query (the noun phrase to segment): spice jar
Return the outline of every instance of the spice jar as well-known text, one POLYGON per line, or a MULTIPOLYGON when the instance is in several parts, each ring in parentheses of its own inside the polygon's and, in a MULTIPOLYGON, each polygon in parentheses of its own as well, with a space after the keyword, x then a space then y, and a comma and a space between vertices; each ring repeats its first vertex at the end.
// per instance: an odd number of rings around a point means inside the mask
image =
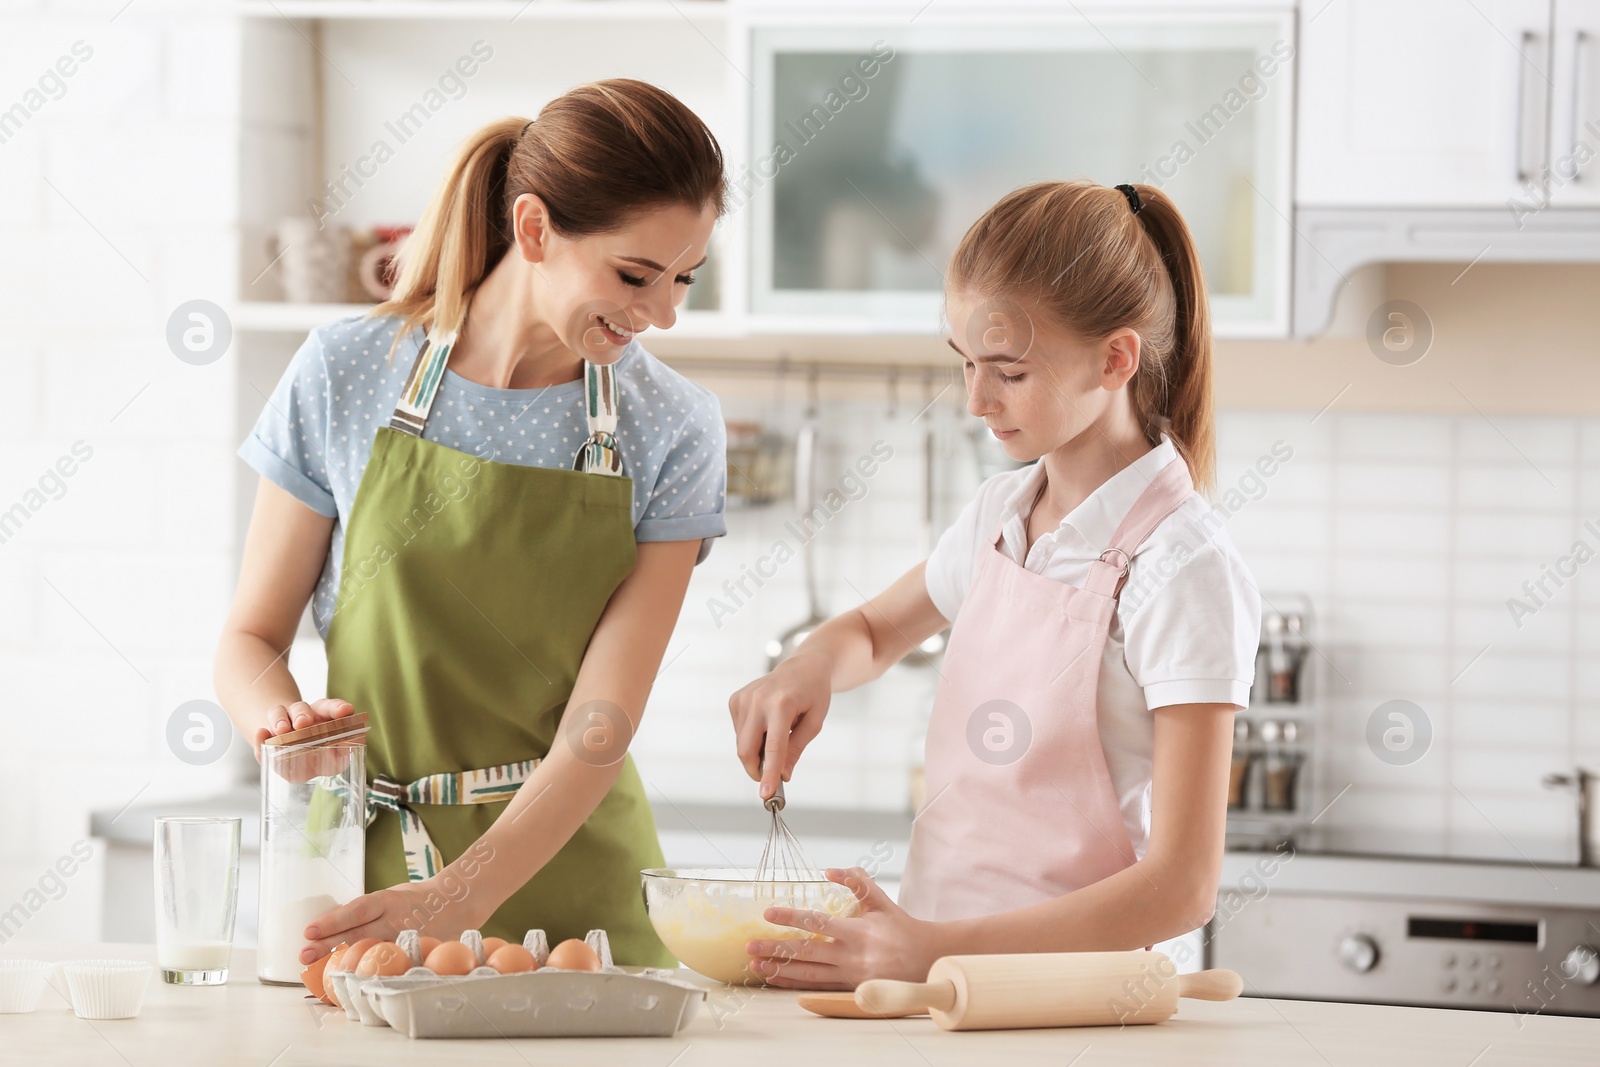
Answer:
POLYGON ((1306 653, 1302 617, 1296 614, 1286 615, 1272 613, 1264 619, 1266 638, 1260 649, 1260 656, 1265 662, 1267 684, 1266 703, 1299 703, 1301 671, 1306 653))
POLYGON ((365 741, 369 723, 363 713, 321 722, 264 740, 261 747, 261 793, 262 797, 257 977, 263 983, 299 984, 305 927, 320 916, 363 893, 366 813, 365 741))
POLYGON ((1251 724, 1248 719, 1236 718, 1234 726, 1234 743, 1230 767, 1228 793, 1228 806, 1231 811, 1246 808, 1248 774, 1253 756, 1250 747, 1251 724))
POLYGON ((1263 723, 1263 738, 1267 737, 1266 725, 1274 727, 1263 760, 1264 764, 1262 806, 1265 810, 1280 811, 1294 811, 1297 807, 1297 779, 1303 756, 1298 744, 1299 725, 1292 721, 1263 723))

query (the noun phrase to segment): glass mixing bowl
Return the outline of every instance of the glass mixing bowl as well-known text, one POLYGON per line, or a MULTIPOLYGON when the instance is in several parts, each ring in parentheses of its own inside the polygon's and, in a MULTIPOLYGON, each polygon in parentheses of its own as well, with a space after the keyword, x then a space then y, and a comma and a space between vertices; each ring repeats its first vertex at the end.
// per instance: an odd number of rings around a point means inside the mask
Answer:
POLYGON ((658 869, 641 871, 644 899, 651 922, 665 946, 686 966, 705 976, 732 985, 764 985, 764 977, 748 969, 753 958, 744 950, 750 940, 797 940, 823 936, 795 928, 775 925, 763 918, 766 907, 781 906, 812 910, 840 916, 857 916, 860 904, 848 887, 827 880, 819 871, 814 878, 757 882, 753 869, 724 868, 658 869))

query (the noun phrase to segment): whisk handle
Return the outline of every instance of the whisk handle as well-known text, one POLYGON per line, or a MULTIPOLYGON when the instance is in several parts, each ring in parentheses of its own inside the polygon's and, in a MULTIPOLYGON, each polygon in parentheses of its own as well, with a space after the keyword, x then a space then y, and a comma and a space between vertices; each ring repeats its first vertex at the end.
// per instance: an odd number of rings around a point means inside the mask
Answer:
POLYGON ((780 778, 773 796, 765 801, 764 806, 767 810, 775 812, 783 810, 786 803, 783 784, 780 778))

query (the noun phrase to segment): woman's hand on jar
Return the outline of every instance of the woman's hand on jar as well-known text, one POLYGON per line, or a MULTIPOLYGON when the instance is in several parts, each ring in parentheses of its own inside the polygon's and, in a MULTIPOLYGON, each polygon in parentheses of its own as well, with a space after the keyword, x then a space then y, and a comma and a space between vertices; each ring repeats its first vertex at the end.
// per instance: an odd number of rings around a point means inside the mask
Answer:
POLYGON ((937 924, 916 919, 893 902, 862 868, 857 867, 846 870, 831 868, 825 872, 830 880, 849 887, 859 902, 859 915, 847 917, 827 912, 774 906, 766 909, 764 917, 773 924, 794 927, 823 937, 792 940, 761 940, 748 942, 746 952, 753 957, 750 968, 763 976, 770 986, 801 989, 852 990, 863 980, 878 978, 922 982, 940 954, 937 924))
POLYGON ((781 662, 772 672, 738 690, 730 699, 729 706, 736 734, 737 755, 751 778, 760 781, 759 795, 764 802, 775 793, 780 780, 788 782, 804 748, 819 734, 831 700, 831 667, 826 656, 800 652, 781 662))
POLYGON ((263 743, 272 737, 310 726, 318 722, 349 716, 355 713, 355 708, 350 702, 329 696, 313 701, 300 701, 286 705, 276 705, 268 711, 265 725, 257 729, 252 741, 256 757, 259 763, 263 743))
POLYGON ((402 930, 411 929, 442 939, 456 938, 465 930, 478 928, 488 917, 476 904, 467 882, 446 870, 431 878, 406 883, 363 895, 317 918, 302 931, 307 943, 298 957, 304 965, 316 961, 342 942, 352 943, 367 937, 393 942, 402 930))

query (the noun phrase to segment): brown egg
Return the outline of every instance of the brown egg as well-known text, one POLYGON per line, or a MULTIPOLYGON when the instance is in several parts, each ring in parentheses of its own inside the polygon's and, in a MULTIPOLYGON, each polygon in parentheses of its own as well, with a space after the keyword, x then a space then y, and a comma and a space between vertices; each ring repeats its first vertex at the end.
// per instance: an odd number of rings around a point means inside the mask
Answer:
POLYGON ((439 938, 423 935, 419 937, 419 950, 421 957, 425 960, 441 942, 439 938))
POLYGON ((424 965, 436 974, 442 976, 465 976, 478 964, 470 947, 459 941, 447 941, 438 944, 427 956, 424 965))
POLYGON ((344 956, 350 947, 349 943, 341 942, 330 952, 327 963, 324 968, 323 993, 322 997, 323 1001, 331 1006, 341 1007, 334 985, 330 978, 331 974, 339 970, 344 956))
POLYGON ((536 970, 538 965, 532 952, 520 945, 506 944, 488 958, 487 965, 502 974, 521 973, 536 970))
POLYGON ((411 967, 408 955, 393 942, 381 942, 374 945, 363 954, 356 968, 356 974, 363 977, 376 976, 393 976, 403 974, 411 967))
POLYGON ((569 939, 562 942, 550 951, 546 966, 554 969, 566 970, 599 971, 601 966, 597 953, 584 941, 577 939, 569 939))
POLYGON ((484 937, 482 940, 484 954, 486 959, 505 946, 509 943, 504 939, 497 937, 484 937))
POLYGON ((341 942, 330 951, 325 969, 325 973, 339 970, 344 956, 351 946, 346 942, 341 942))
POLYGON ((337 963, 330 961, 330 967, 337 970, 355 970, 363 955, 375 945, 382 943, 379 939, 371 938, 366 938, 350 944, 337 963))

